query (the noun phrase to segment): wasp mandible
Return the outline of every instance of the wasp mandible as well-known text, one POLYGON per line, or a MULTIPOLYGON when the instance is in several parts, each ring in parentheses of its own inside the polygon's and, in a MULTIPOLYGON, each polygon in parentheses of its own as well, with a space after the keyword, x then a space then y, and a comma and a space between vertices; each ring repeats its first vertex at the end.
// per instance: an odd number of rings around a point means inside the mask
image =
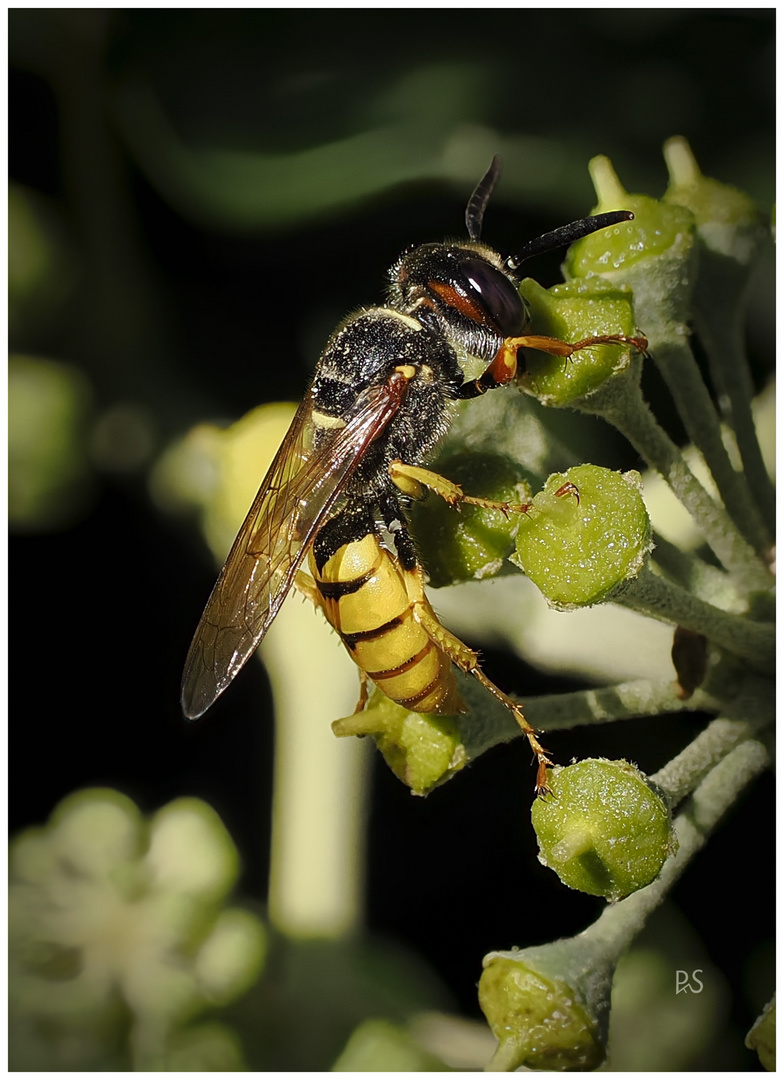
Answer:
POLYGON ((483 673, 476 653, 442 626, 426 597, 424 572, 408 524, 410 502, 431 489, 455 507, 465 502, 510 513, 529 509, 465 495, 459 487, 427 468, 427 462, 449 427, 457 403, 509 383, 516 375, 518 349, 528 346, 562 358, 593 345, 627 343, 644 351, 645 339, 611 335, 571 343, 527 333, 528 314, 518 291, 517 269, 526 258, 634 217, 622 210, 582 219, 535 239, 516 255, 505 259, 480 240, 484 212, 500 171, 496 157, 468 201, 465 217, 469 240, 422 244, 403 253, 391 270, 387 304, 350 315, 332 334, 319 360, 314 377, 239 532, 202 615, 185 663, 181 697, 183 712, 191 720, 202 715, 231 682, 260 643, 293 584, 321 608, 361 671, 364 702, 367 678, 393 700, 415 712, 451 715, 466 711, 457 689, 454 666, 471 674, 514 714, 538 761, 536 793, 545 794, 548 759, 522 709, 483 673), (480 377, 466 381, 458 358, 479 360, 486 365, 480 377), (310 575, 300 568, 307 558, 310 575))

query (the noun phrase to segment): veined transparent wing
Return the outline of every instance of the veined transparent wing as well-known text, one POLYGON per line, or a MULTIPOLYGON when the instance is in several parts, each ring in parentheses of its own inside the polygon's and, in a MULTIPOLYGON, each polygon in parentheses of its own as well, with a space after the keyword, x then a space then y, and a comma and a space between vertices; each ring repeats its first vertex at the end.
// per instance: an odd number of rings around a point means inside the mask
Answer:
POLYGON ((202 715, 235 677, 261 641, 290 588, 311 541, 329 513, 368 446, 381 435, 397 411, 404 396, 406 380, 393 376, 384 385, 369 388, 359 397, 344 426, 321 430, 317 447, 314 442, 313 402, 310 393, 303 401, 241 527, 203 613, 187 656, 182 682, 181 703, 186 718, 195 719, 202 715))

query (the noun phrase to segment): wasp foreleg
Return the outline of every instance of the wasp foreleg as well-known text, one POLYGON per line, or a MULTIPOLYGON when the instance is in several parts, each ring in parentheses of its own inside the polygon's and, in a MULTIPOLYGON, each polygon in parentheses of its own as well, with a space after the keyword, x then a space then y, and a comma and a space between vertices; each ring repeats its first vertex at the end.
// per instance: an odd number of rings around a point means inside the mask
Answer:
POLYGON ((528 741, 538 763, 535 789, 537 796, 543 797, 549 793, 546 774, 547 767, 552 765, 546 751, 540 744, 535 731, 525 717, 522 707, 497 687, 484 673, 479 664, 479 654, 470 648, 440 623, 425 595, 423 572, 418 568, 406 574, 406 586, 412 605, 414 616, 428 635, 459 669, 471 675, 511 712, 528 741))
POLYGON ((470 399, 484 394, 487 390, 497 388, 505 385, 515 378, 518 366, 517 353, 520 348, 529 348, 544 352, 554 356, 569 358, 577 351, 599 345, 628 345, 645 354, 648 348, 647 338, 622 335, 603 335, 591 337, 572 343, 544 335, 526 335, 505 339, 488 368, 476 379, 465 383, 458 392, 458 397, 462 399, 470 399))

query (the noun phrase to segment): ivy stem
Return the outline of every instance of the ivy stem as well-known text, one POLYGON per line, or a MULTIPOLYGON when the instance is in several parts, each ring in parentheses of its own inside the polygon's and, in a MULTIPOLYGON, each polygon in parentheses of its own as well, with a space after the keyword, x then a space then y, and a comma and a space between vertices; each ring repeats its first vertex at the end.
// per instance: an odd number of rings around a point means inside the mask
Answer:
POLYGON ((639 717, 697 710, 716 712, 719 707, 717 699, 702 687, 687 702, 678 697, 674 680, 638 679, 601 688, 527 698, 525 702, 525 715, 537 730, 565 730, 583 725, 607 723, 639 717))
POLYGON ((768 228, 746 197, 737 192, 704 178, 688 143, 683 137, 674 136, 664 144, 664 156, 670 176, 672 201, 688 207, 696 214, 697 235, 700 241, 699 268, 691 304, 690 319, 707 353, 711 377, 720 410, 732 428, 743 467, 744 479, 771 536, 775 534, 775 497, 773 487, 763 461, 752 412, 754 389, 744 344, 744 335, 749 289, 752 285, 754 265, 768 240, 768 228))
POLYGON ((650 778, 667 796, 672 807, 676 806, 698 785, 716 764, 738 745, 772 721, 775 715, 775 691, 770 681, 749 676, 739 694, 727 708, 724 715, 714 720, 681 752, 650 778))
POLYGON ((733 430, 742 463, 745 482, 761 513, 765 524, 771 535, 775 535, 776 517, 775 491, 763 460, 752 412, 753 386, 743 341, 742 317, 736 307, 732 310, 716 305, 711 306, 710 318, 706 317, 699 304, 695 303, 693 311, 694 324, 698 335, 706 350, 710 366, 711 376, 720 404, 733 430))
POLYGON ((614 602, 635 610, 703 634, 710 640, 734 655, 743 658, 753 670, 765 675, 772 675, 775 669, 775 629, 772 623, 755 622, 742 616, 729 614, 695 596, 658 573, 648 563, 637 577, 622 584, 612 598, 614 602))
POLYGON ((655 535, 655 545, 652 556, 655 563, 675 582, 696 596, 713 604, 723 610, 739 614, 747 609, 747 599, 736 587, 733 579, 724 571, 707 563, 697 556, 683 551, 660 535, 655 535))
MULTIPOLYGON (((727 570, 736 575, 740 584, 747 589, 766 589, 773 583, 772 575, 738 531, 726 512, 708 493, 690 469, 679 449, 659 425, 641 394, 637 375, 631 373, 617 378, 579 404, 582 410, 600 415, 619 430, 635 448, 649 466, 659 472, 694 519, 714 553, 727 570)), ((640 365, 635 365, 638 374, 640 365)))
POLYGON ((734 469, 723 441, 720 421, 687 339, 670 335, 667 339, 649 341, 652 357, 667 384, 690 439, 703 456, 715 481, 723 503, 738 530, 757 553, 764 556, 771 547, 771 538, 742 474, 734 469))
MULTIPOLYGON (((698 710, 709 713, 719 712, 728 689, 723 671, 728 666, 724 664, 711 668, 704 684, 687 700, 678 697, 675 680, 641 678, 603 687, 566 693, 527 697, 522 703, 526 717, 537 731, 567 730, 575 727, 616 722, 644 716, 664 715, 698 710)), ((469 760, 473 760, 494 746, 521 737, 521 730, 507 708, 494 699, 476 681, 466 676, 460 678, 460 694, 470 706, 470 712, 460 719, 460 733, 469 760)))

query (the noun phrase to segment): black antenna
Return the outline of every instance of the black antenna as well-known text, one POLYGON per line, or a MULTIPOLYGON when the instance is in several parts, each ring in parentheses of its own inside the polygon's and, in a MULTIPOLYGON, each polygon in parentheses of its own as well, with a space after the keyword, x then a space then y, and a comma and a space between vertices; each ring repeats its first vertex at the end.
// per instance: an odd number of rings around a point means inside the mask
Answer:
POLYGON ((517 255, 507 258, 506 265, 509 270, 515 271, 523 261, 543 252, 559 247, 565 247, 586 236, 607 227, 634 219, 634 213, 627 211, 613 211, 580 219, 543 235, 527 243, 517 255))
POLYGON ((485 209, 500 174, 500 160, 495 154, 488 170, 477 185, 468 202, 465 213, 466 226, 470 240, 478 241, 480 237, 485 209))

